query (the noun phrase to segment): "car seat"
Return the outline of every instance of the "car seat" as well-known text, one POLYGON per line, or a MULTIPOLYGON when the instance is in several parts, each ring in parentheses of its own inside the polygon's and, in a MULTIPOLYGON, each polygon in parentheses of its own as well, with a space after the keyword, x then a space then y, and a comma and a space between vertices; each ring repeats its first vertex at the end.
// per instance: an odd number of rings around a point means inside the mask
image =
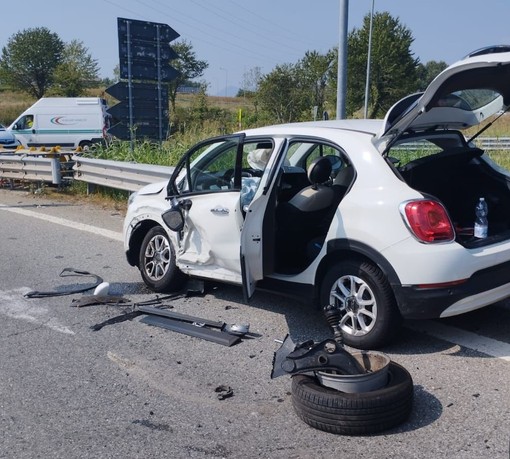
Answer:
POLYGON ((306 253, 306 244, 321 233, 322 229, 320 223, 328 213, 334 200, 335 194, 329 181, 332 168, 331 162, 325 157, 318 157, 309 166, 307 172, 310 185, 298 192, 290 201, 280 203, 276 211, 277 233, 277 265, 282 266, 292 266, 299 270, 307 260, 306 253))

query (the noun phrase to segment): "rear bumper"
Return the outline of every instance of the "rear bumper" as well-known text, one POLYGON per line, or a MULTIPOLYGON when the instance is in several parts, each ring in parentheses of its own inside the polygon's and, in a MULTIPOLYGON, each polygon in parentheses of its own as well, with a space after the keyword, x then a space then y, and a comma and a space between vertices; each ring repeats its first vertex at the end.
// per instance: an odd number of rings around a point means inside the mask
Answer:
POLYGON ((510 261, 475 273, 465 282, 458 285, 442 288, 426 288, 415 286, 393 286, 395 294, 402 316, 407 319, 427 319, 453 316, 478 309, 504 299, 510 297, 510 261))

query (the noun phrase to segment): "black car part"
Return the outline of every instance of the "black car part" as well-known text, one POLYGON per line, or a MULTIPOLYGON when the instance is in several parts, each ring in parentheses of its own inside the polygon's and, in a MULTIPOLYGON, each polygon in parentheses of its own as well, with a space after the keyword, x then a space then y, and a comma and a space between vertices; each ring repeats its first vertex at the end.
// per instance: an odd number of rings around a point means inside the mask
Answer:
POLYGON ((289 335, 287 335, 280 349, 275 353, 273 361, 273 369, 271 374, 271 378, 275 378, 287 374, 293 375, 294 374, 312 373, 315 371, 333 370, 345 375, 357 375, 366 373, 365 370, 354 357, 343 348, 339 343, 332 339, 328 339, 316 344, 312 341, 308 341, 304 343, 297 345, 293 342, 289 335))
POLYGON ((212 329, 199 322, 190 323, 157 315, 148 315, 140 320, 142 322, 149 325, 161 327, 167 329, 191 336, 197 337, 209 341, 229 347, 240 341, 240 337, 236 335, 233 335, 225 331, 212 329))
POLYGON ((42 291, 31 291, 23 295, 28 298, 39 298, 59 296, 69 295, 84 292, 88 290, 94 289, 104 281, 101 277, 86 271, 74 269, 75 268, 64 268, 61 272, 59 276, 62 277, 76 276, 85 277, 92 277, 96 279, 93 285, 79 285, 79 286, 69 290, 40 292, 42 291))

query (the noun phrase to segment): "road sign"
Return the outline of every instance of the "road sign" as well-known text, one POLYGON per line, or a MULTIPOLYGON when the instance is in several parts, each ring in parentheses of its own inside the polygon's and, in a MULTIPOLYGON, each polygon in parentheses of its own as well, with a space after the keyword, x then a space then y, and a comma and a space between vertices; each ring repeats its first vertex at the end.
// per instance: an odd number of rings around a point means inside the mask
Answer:
POLYGON ((170 65, 170 60, 178 57, 169 42, 181 36, 169 26, 165 24, 134 20, 122 18, 118 18, 118 30, 120 69, 120 78, 125 79, 131 79, 167 82, 174 80, 180 73, 170 65))
POLYGON ((158 40, 168 43, 178 38, 181 35, 166 24, 136 20, 124 18, 118 18, 118 24, 119 42, 121 41, 120 38, 126 36, 129 28, 129 34, 138 38, 143 39, 148 41, 153 40, 158 40))
POLYGON ((128 81, 122 81, 105 90, 120 102, 107 110, 115 121, 121 121, 109 129, 109 133, 121 139, 131 139, 144 137, 161 141, 165 139, 168 131, 168 88, 160 83, 173 81, 180 73, 170 65, 170 61, 178 57, 174 50, 170 46, 170 42, 179 37, 178 33, 166 24, 118 18, 119 64, 120 78, 128 81), (157 84, 133 82, 133 80, 155 81, 157 84))
MULTIPOLYGON (((132 115, 135 120, 152 120, 153 123, 157 124, 157 121, 160 116, 168 118, 168 104, 162 108, 161 116, 157 102, 153 102, 151 103, 147 101, 133 100, 131 105, 132 109, 132 115)), ((108 113, 116 120, 129 122, 130 117, 129 103, 124 101, 108 108, 108 113)))
POLYGON ((133 63, 130 70, 126 62, 122 60, 120 62, 120 77, 123 79, 134 79, 141 80, 158 81, 158 79, 154 76, 159 74, 159 81, 164 82, 169 82, 175 79, 179 74, 179 72, 168 64, 162 64, 159 70, 156 63, 150 63, 147 65, 133 63))
POLYGON ((109 133, 121 139, 127 140, 131 139, 131 131, 130 126, 140 125, 146 127, 141 127, 139 131, 133 131, 136 137, 144 137, 162 141, 166 138, 169 119, 168 109, 169 105, 168 100, 168 87, 150 83, 131 83, 131 86, 126 82, 121 81, 106 89, 105 91, 120 102, 106 110, 112 116, 115 125, 108 130, 109 133), (151 125, 150 129, 147 125, 151 125))
MULTIPOLYGON (((160 134, 158 125, 153 123, 145 122, 134 123, 132 130, 127 124, 119 123, 111 127, 108 131, 110 134, 122 140, 141 139, 147 138, 150 139, 158 139, 160 134)), ((168 121, 162 128, 162 132, 163 138, 166 138, 168 131, 168 121)))
MULTIPOLYGON (((157 101, 160 96, 164 99, 168 99, 168 87, 162 84, 158 91, 158 86, 153 83, 131 83, 131 96, 134 100, 157 101)), ((122 101, 129 100, 129 83, 124 81, 120 81, 106 89, 106 92, 117 100, 122 101)))

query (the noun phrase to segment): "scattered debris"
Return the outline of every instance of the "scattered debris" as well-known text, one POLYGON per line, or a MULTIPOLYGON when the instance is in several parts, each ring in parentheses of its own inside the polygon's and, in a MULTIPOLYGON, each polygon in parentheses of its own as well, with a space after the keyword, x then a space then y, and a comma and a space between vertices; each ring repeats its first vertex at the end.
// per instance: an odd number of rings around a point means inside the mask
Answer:
POLYGON ((194 322, 190 323, 165 317, 153 315, 148 315, 139 321, 141 322, 150 325, 164 328, 191 336, 197 337, 209 341, 229 347, 239 342, 240 341, 240 337, 221 330, 216 330, 208 327, 203 323, 194 322))
POLYGON ((48 297, 69 295, 84 292, 89 290, 94 289, 104 281, 101 277, 86 271, 74 269, 75 268, 64 268, 59 276, 62 277, 76 276, 83 277, 92 277, 96 279, 93 285, 80 285, 74 289, 68 290, 49 291, 45 292, 35 291, 31 291, 23 295, 28 298, 41 298, 48 297))
POLYGON ((93 295, 108 295, 110 286, 111 285, 107 282, 103 282, 97 286, 93 293, 93 295))
POLYGON ((233 396, 233 389, 229 386, 223 385, 221 385, 215 388, 215 392, 217 393, 217 397, 220 401, 225 399, 233 396))
POLYGON ((78 299, 73 299, 71 305, 73 307, 80 307, 96 305, 124 305, 131 302, 130 300, 126 298, 121 296, 107 295, 90 295, 84 296, 78 299))

